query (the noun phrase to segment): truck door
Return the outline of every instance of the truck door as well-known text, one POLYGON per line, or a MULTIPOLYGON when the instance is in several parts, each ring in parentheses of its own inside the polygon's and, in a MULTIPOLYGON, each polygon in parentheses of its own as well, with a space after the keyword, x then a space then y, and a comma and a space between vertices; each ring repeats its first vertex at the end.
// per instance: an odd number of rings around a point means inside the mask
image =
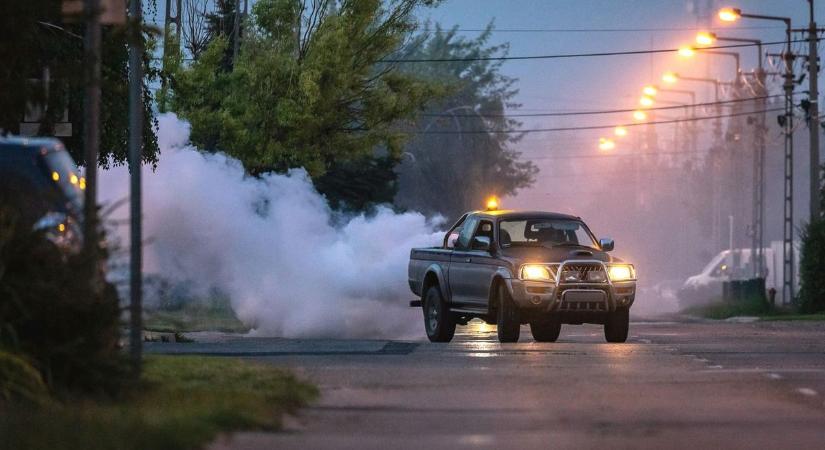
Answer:
POLYGON ((472 256, 470 246, 471 240, 479 221, 478 217, 470 216, 466 220, 462 229, 455 243, 455 247, 452 253, 449 266, 448 282, 451 294, 451 303, 458 305, 466 305, 471 304, 471 286, 469 277, 467 276, 472 256))
MULTIPOLYGON (((489 237, 492 242, 493 236, 493 223, 489 220, 479 220, 470 238, 463 242, 464 246, 458 251, 454 252, 450 267, 451 285, 456 285, 459 292, 459 301, 469 306, 486 306, 489 298, 489 291, 492 277, 498 266, 495 258, 492 257, 488 250, 472 249, 472 241, 474 237, 479 236, 489 237)), ((454 299, 456 294, 454 290, 454 299)))

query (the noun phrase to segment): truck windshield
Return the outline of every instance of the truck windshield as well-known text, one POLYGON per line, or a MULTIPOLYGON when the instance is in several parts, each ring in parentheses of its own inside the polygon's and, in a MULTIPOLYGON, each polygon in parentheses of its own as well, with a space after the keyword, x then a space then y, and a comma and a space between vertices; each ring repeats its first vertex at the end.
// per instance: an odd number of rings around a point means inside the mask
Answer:
POLYGON ((569 245, 574 246, 582 246, 594 248, 598 248, 596 241, 583 223, 575 220, 557 219, 521 219, 519 220, 502 220, 499 225, 499 238, 501 247, 518 246, 544 246, 548 247, 569 245))

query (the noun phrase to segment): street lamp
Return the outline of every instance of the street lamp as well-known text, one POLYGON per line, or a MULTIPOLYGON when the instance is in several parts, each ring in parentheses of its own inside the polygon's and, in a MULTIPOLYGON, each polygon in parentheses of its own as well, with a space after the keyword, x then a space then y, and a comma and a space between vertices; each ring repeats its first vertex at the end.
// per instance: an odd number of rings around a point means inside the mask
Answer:
POLYGON ((646 107, 651 107, 654 103, 653 99, 650 97, 645 95, 640 98, 639 103, 641 106, 646 107))
POLYGON ((643 87, 642 91, 644 95, 645 95, 649 97, 653 97, 657 95, 658 89, 656 86, 652 85, 648 85, 644 87, 643 87))
MULTIPOLYGON (((784 184, 783 251, 783 303, 790 302, 794 295, 794 270, 795 262, 793 254, 793 235, 794 231, 793 216, 793 97, 794 83, 793 65, 794 57, 791 47, 791 36, 792 26, 790 17, 749 14, 743 13, 739 8, 721 8, 718 14, 719 19, 725 22, 733 22, 741 18, 748 18, 762 20, 780 21, 784 23, 786 30, 786 43, 784 55, 785 68, 783 88, 785 92, 784 133, 785 180, 784 184)), ((817 200, 819 193, 819 129, 813 124, 810 128, 811 160, 816 159, 816 164, 811 164, 811 212, 813 217, 818 214, 819 206, 817 200)), ((818 113, 816 76, 812 76, 810 82, 812 109, 818 113)), ((816 33, 813 18, 813 2, 810 0, 811 18, 810 32, 811 46, 814 49, 816 33)), ((818 67, 817 58, 813 57, 811 62, 811 71, 815 74, 818 67)))
MULTIPOLYGON (((713 55, 726 56, 733 57, 735 61, 735 68, 736 78, 737 80, 740 70, 740 57, 739 53, 735 52, 719 51, 713 51, 698 49, 700 53, 705 54, 713 55)), ((691 58, 697 53, 697 49, 690 47, 681 47, 678 52, 679 55, 685 58, 691 58)))
POLYGON ((623 126, 616 126, 614 129, 614 135, 618 137, 625 137, 628 133, 627 128, 623 126))
POLYGON ((762 41, 757 39, 736 38, 728 37, 719 37, 716 33, 704 31, 699 31, 695 38, 697 45, 704 46, 709 46, 718 41, 730 42, 751 43, 756 45, 758 54, 758 66, 760 70, 762 70, 763 64, 763 60, 762 41))
POLYGON ((615 143, 612 139, 601 137, 599 139, 599 144, 598 146, 600 151, 610 151, 614 149, 615 149, 615 143))
POLYGON ((633 116, 634 120, 641 122, 647 120, 647 113, 641 110, 638 110, 634 111, 633 116))

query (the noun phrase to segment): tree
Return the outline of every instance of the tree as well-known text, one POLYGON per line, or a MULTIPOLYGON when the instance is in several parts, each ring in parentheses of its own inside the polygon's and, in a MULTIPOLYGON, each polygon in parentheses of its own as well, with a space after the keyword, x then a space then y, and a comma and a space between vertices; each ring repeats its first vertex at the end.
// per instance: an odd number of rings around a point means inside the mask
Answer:
MULTIPOLYGON (((72 125, 72 135, 62 139, 73 157, 80 164, 86 164, 83 153, 83 58, 82 25, 62 23, 61 0, 29 0, 20 2, 4 2, 0 10, 0 55, 0 86, 4 86, 0 99, 0 129, 17 134, 28 105, 39 105, 44 113, 37 134, 41 136, 53 136, 55 124, 61 122, 64 112, 68 110, 68 118, 72 125)), ((126 162, 128 147, 128 53, 126 29, 108 26, 103 29, 101 88, 102 86, 100 164, 108 164, 111 159, 116 164, 126 162)), ((151 107, 151 99, 147 84, 155 73, 149 66, 151 46, 147 46, 144 56, 144 71, 148 76, 144 81, 144 161, 156 163, 158 150, 154 131, 156 124, 151 107)), ((143 32, 144 40, 148 39, 148 34, 143 32)))
POLYGON ((185 0, 183 3, 183 15, 182 38, 184 46, 188 51, 192 58, 196 60, 205 49, 211 40, 212 36, 212 28, 206 26, 209 15, 210 4, 210 0, 185 0))
MULTIPOLYGON (((822 269, 825 265, 825 217, 820 216, 805 226, 800 236, 802 244, 801 248, 799 269, 800 281, 799 301, 801 311, 810 313, 825 311, 825 279, 822 275, 822 269)), ((825 206, 825 186, 820 193, 820 202, 825 206)))
MULTIPOLYGON (((487 195, 511 195, 519 189, 531 185, 538 170, 532 163, 519 160, 520 153, 511 147, 521 139, 521 134, 506 131, 520 128, 521 123, 506 116, 506 108, 518 106, 511 101, 518 91, 512 87, 516 80, 500 73, 501 61, 470 60, 421 64, 410 64, 403 69, 415 77, 447 81, 451 94, 430 105, 426 113, 409 130, 416 135, 405 148, 405 157, 399 168, 399 191, 396 197, 396 205, 430 214, 437 213, 453 219, 469 209, 477 209, 487 195)), ((488 57, 507 54, 507 45, 489 46, 491 27, 475 39, 456 38, 456 29, 446 31, 437 26, 433 32, 420 35, 406 56, 411 59, 488 57)))
POLYGON ((399 50, 415 27, 414 8, 432 4, 432 0, 347 0, 335 3, 331 1, 259 0, 253 7, 238 59, 230 72, 222 64, 231 41, 224 36, 218 36, 196 62, 176 74, 173 85, 173 109, 192 123, 192 142, 210 151, 221 150, 240 159, 252 174, 303 166, 316 180, 337 164, 374 156, 376 149, 398 158, 405 133, 396 126, 401 120, 408 120, 441 90, 438 84, 399 71, 395 65, 380 62, 399 50))

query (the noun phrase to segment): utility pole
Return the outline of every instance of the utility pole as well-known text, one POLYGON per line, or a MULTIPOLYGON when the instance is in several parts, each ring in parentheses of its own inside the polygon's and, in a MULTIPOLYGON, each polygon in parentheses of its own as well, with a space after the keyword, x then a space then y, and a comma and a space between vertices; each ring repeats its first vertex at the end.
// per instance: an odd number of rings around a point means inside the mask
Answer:
POLYGON ((100 292, 100 286, 98 260, 97 195, 97 163, 100 143, 101 49, 100 0, 84 0, 84 13, 86 25, 84 40, 85 93, 84 100, 84 151, 86 163, 86 185, 84 203, 84 252, 88 259, 89 281, 93 292, 100 292))
POLYGON ((130 24, 129 61, 129 128, 130 208, 130 357, 135 378, 140 377, 142 358, 142 231, 141 152, 143 140, 143 102, 142 81, 143 77, 142 44, 142 23, 141 0, 130 0, 129 5, 130 24))
POLYGON ((809 124, 810 140, 810 222, 820 218, 820 166, 819 133, 818 80, 819 65, 817 47, 817 27, 814 17, 814 0, 808 0, 809 4, 810 17, 808 33, 809 53, 808 57, 809 81, 810 120, 809 124))
POLYGON ((783 295, 782 300, 783 304, 790 304, 794 298, 795 290, 793 236, 794 232, 793 213, 793 100, 793 92, 795 83, 793 69, 794 57, 791 46, 791 27, 790 18, 786 22, 786 47, 783 57, 785 65, 784 82, 785 99, 784 110, 784 160, 783 239, 783 295))
POLYGON ((240 27, 240 17, 241 11, 240 4, 240 0, 235 0, 235 13, 233 29, 233 56, 232 63, 233 69, 237 59, 239 50, 240 37, 239 33, 240 27))
POLYGON ((166 95, 168 87, 167 75, 169 68, 167 65, 171 45, 174 45, 178 48, 174 49, 176 53, 180 51, 179 44, 179 40, 181 35, 182 25, 181 18, 182 0, 175 0, 175 15, 172 15, 172 0, 166 0, 165 5, 165 17, 164 24, 163 45, 162 62, 161 91, 163 94, 158 105, 161 112, 166 111, 166 95), (171 25, 175 23, 175 38, 171 39, 171 25))

